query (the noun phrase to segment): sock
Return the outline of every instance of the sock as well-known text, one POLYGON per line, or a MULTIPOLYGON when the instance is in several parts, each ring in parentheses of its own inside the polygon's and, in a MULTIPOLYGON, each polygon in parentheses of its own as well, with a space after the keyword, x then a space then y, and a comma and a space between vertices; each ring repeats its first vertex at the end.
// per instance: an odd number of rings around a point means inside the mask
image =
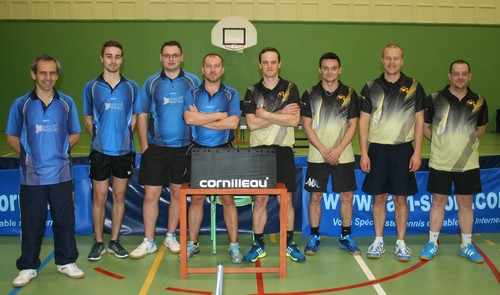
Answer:
POLYGON ((293 239, 294 231, 287 231, 287 246, 293 239))
POLYGON ((175 237, 175 233, 169 233, 167 232, 166 236, 169 237, 175 237))
POLYGON ((375 238, 375 242, 379 242, 384 243, 383 238, 382 236, 376 236, 375 238))
POLYGON ((254 240, 258 242, 261 246, 264 246, 265 242, 264 244, 264 235, 263 233, 259 234, 256 234, 255 232, 254 236, 254 240))
POLYGON ((148 242, 152 243, 156 240, 154 238, 147 238, 148 242))
POLYGON ((109 244, 112 244, 117 242, 117 240, 110 240, 109 244))
POLYGON ((348 235, 351 235, 351 228, 350 226, 346 227, 342 226, 342 230, 341 237, 344 237, 348 235))
POLYGON ((434 243, 437 247, 438 243, 439 232, 435 232, 429 231, 429 242, 434 242, 434 243))
POLYGON ((239 246, 239 243, 238 242, 234 243, 231 242, 230 245, 230 247, 235 246, 239 246))
POLYGON ((472 234, 467 234, 461 233, 462 241, 462 247, 464 247, 468 245, 468 244, 472 244, 472 234))
POLYGON ((405 241, 403 240, 399 240, 399 238, 396 242, 396 245, 405 245, 405 241))
POLYGON ((319 227, 311 227, 311 235, 315 235, 317 236, 321 235, 319 233, 319 227))

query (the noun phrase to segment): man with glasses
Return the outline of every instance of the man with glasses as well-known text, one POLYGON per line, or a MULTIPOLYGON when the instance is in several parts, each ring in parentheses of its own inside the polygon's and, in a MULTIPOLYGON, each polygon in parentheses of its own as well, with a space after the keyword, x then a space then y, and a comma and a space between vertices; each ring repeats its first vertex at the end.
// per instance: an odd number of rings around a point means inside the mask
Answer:
POLYGON ((429 96, 429 107, 425 115, 424 134, 431 142, 429 169, 429 177, 427 190, 432 193, 432 203, 430 213, 429 241, 419 256, 421 260, 430 260, 439 253, 438 248, 438 236, 444 221, 445 209, 450 194, 455 194, 458 207, 458 221, 461 233, 462 243, 458 254, 480 264, 485 260, 472 243, 473 213, 473 195, 482 192, 482 187, 479 166, 479 138, 484 134, 488 120, 488 112, 486 100, 481 96, 473 92, 468 86, 469 82, 472 77, 470 66, 466 60, 456 60, 451 63, 448 75, 450 82, 444 89, 429 96), (452 193, 452 183, 454 188, 452 193))
POLYGON ((143 204, 144 238, 142 243, 129 255, 133 258, 141 258, 148 254, 156 251, 155 231, 157 219, 159 214, 159 199, 164 187, 168 185, 170 190, 170 202, 168 216, 167 233, 163 244, 173 253, 180 253, 180 245, 176 238, 176 232, 179 221, 180 212, 179 203, 179 191, 182 183, 187 181, 186 174, 189 165, 187 156, 188 148, 191 143, 190 129, 183 120, 184 95, 191 88, 197 86, 201 83, 200 79, 195 75, 182 70, 181 65, 184 57, 181 44, 176 41, 167 41, 161 47, 159 58, 163 66, 163 70, 148 78, 141 89, 141 112, 138 116, 138 132, 143 153, 139 173, 139 183, 144 185, 145 193, 143 204))

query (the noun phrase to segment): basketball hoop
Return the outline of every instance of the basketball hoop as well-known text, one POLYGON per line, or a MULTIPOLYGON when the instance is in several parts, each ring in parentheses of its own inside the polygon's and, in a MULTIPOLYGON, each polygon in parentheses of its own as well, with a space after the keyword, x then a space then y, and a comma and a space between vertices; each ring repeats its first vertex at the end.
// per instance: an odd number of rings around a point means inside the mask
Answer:
POLYGON ((213 27, 211 36, 213 46, 214 45, 230 51, 235 51, 242 54, 243 49, 256 45, 257 41, 257 32, 254 26, 247 20, 241 17, 235 16, 229 17, 221 20, 213 27))
POLYGON ((243 51, 244 45, 242 44, 238 44, 232 43, 230 44, 224 44, 225 49, 232 51, 237 51, 238 53, 242 53, 243 51))

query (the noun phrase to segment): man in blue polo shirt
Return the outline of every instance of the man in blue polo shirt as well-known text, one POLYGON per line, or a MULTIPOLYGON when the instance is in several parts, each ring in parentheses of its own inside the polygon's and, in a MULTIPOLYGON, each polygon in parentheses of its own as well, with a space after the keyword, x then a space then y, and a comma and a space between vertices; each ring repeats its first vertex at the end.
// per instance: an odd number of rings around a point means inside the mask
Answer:
POLYGON ((122 76, 120 72, 120 68, 123 61, 123 52, 122 45, 116 41, 106 41, 102 47, 100 59, 103 66, 103 72, 100 76, 86 84, 83 94, 83 112, 85 125, 92 138, 89 158, 90 166, 90 176, 92 180, 93 192, 92 217, 95 237, 95 241, 88 256, 88 260, 95 261, 99 260, 106 251, 103 242, 103 230, 105 219, 105 209, 109 188, 110 176, 113 175, 112 188, 112 195, 113 199, 112 212, 111 236, 107 251, 120 259, 128 257, 128 251, 123 248, 119 242, 119 236, 125 211, 125 197, 128 181, 132 176, 135 162, 135 150, 133 136, 136 120, 136 114, 140 113, 139 88, 137 83, 122 76))
POLYGON ((160 51, 160 60, 163 66, 163 70, 153 75, 146 80, 141 90, 141 112, 138 116, 138 131, 143 153, 141 160, 139 175, 139 183, 144 185, 145 193, 143 204, 144 238, 142 243, 129 255, 133 258, 140 258, 157 250, 155 238, 155 231, 159 210, 158 202, 164 186, 169 186, 170 192, 167 232, 164 244, 172 253, 180 253, 180 246, 175 234, 179 221, 180 210, 179 205, 179 191, 182 183, 188 181, 186 174, 189 163, 187 154, 191 139, 190 131, 183 119, 184 103, 184 96, 187 90, 201 83, 200 79, 193 74, 183 71, 180 67, 184 57, 181 44, 176 41, 168 41, 163 44, 160 51))
POLYGON ((36 84, 34 90, 16 99, 11 108, 6 130, 8 144, 20 155, 20 190, 19 203, 21 215, 21 228, 22 234, 21 255, 15 263, 20 272, 13 282, 14 287, 26 286, 36 275, 41 263, 39 256, 43 237, 45 231, 48 205, 53 220, 54 244, 54 258, 58 271, 73 278, 81 278, 85 273, 74 264, 78 257, 74 228, 75 224, 74 205, 74 185, 70 149, 79 140, 81 131, 76 107, 72 98, 54 89, 54 85, 58 79, 61 67, 57 60, 47 55, 36 57, 31 66, 31 75, 36 84))
MULTIPOLYGON (((186 93, 184 105, 184 118, 187 124, 191 125, 194 147, 232 147, 232 141, 234 137, 234 131, 238 126, 240 118, 240 100, 238 92, 234 89, 222 83, 221 79, 224 72, 223 58, 219 55, 214 53, 209 53, 203 59, 202 72, 205 78, 203 84, 198 87, 192 89, 186 93)), ((241 263, 243 259, 238 242, 238 215, 233 196, 229 195, 221 195, 220 198, 223 206, 224 218, 230 240, 229 254, 233 263, 241 263)), ((203 206, 206 195, 193 195, 188 214, 189 235, 188 248, 188 260, 199 253, 198 237, 203 217, 203 206)))

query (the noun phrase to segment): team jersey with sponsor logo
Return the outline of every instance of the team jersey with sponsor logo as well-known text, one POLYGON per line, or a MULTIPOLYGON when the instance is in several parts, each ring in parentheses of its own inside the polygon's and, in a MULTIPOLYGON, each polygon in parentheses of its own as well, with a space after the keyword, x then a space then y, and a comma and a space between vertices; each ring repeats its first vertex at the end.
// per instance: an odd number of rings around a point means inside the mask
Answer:
POLYGON ((479 168, 479 152, 478 154, 479 140, 476 134, 477 127, 486 125, 488 121, 488 113, 486 101, 483 97, 473 92, 469 88, 465 97, 461 101, 449 91, 449 85, 440 91, 429 95, 429 107, 425 114, 425 122, 432 125, 432 131, 431 146, 429 166, 434 169, 444 171, 457 172, 461 172, 479 168))
POLYGON ((119 83, 113 88, 101 76, 87 83, 84 89, 83 96, 83 116, 93 116, 94 123, 91 144, 91 150, 96 150, 107 155, 116 156, 127 154, 135 150, 132 126, 132 116, 140 113, 139 87, 135 81, 122 77, 119 83))
MULTIPOLYGON (((343 139, 348 129, 348 120, 359 117, 359 103, 357 93, 350 87, 343 85, 339 80, 339 87, 331 94, 327 93, 322 86, 321 82, 305 91, 302 96, 301 116, 310 118, 312 119, 311 126, 314 131, 323 145, 328 148, 332 148, 338 146, 343 139)), ((315 163, 323 163, 325 162, 320 152, 311 144, 309 144, 308 162, 315 163)), ((351 143, 349 143, 339 158, 339 163, 348 163, 354 161, 354 155, 351 143)))
MULTIPOLYGON (((223 84, 219 88, 216 93, 211 96, 205 89, 204 83, 200 85, 200 86, 189 90, 186 94, 185 98, 184 111, 189 111, 189 106, 192 105, 196 106, 197 110, 204 113, 226 112, 228 116, 236 116, 240 117, 240 100, 239 93, 233 88, 223 84)), ((230 143, 234 138, 234 130, 215 130, 200 126, 191 126, 192 137, 194 142, 199 145, 209 147, 214 147, 230 143)))
MULTIPOLYGON (((295 103, 300 104, 300 97, 297 86, 293 83, 280 78, 280 80, 274 89, 270 90, 263 85, 262 80, 247 89, 244 100, 242 103, 242 115, 255 114, 258 108, 264 108, 266 111, 275 113, 278 112, 288 104, 295 103)), ((276 145, 286 147, 292 147, 295 142, 294 131, 294 127, 286 127, 275 124, 271 124, 270 126, 250 132, 250 146, 253 147, 265 145, 265 146, 276 145)))
POLYGON ((189 89, 198 86, 201 82, 199 78, 193 74, 183 71, 174 79, 168 78, 162 70, 146 80, 141 90, 141 108, 143 113, 150 112, 148 128, 148 143, 168 147, 177 147, 188 146, 191 142, 191 136, 189 126, 187 126, 183 119, 184 105, 184 96, 189 89))
POLYGON ((54 89, 54 96, 51 102, 46 106, 37 96, 34 90, 15 100, 10 110, 6 131, 7 135, 19 137, 20 141, 20 166, 21 170, 20 185, 48 185, 62 183, 73 179, 72 166, 70 152, 69 135, 80 134, 81 130, 76 106, 72 98, 54 89))
POLYGON ((383 74, 377 79, 367 82, 361 91, 360 100, 360 107, 362 112, 371 114, 370 121, 368 141, 374 143, 394 145, 413 141, 414 135, 415 113, 425 109, 426 95, 424 90, 420 83, 416 80, 406 76, 402 72, 399 80, 394 83, 389 82, 385 79, 383 74))

